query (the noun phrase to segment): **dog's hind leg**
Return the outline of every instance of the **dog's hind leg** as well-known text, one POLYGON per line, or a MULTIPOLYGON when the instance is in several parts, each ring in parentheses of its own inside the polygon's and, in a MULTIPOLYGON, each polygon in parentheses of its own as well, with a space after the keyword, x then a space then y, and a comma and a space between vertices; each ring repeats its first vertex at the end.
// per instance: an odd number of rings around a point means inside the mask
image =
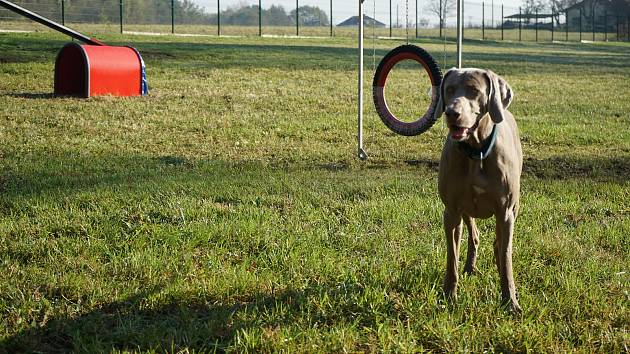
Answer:
POLYGON ((464 272, 471 275, 477 271, 476 267, 477 253, 479 242, 479 234, 478 230, 476 226, 475 219, 467 215, 464 215, 463 218, 465 224, 466 224, 468 232, 468 246, 466 263, 464 268, 464 272))
POLYGON ((447 248, 447 260, 446 273, 444 281, 444 293, 447 299, 451 300, 455 300, 457 296, 458 268, 459 248, 462 231, 462 215, 458 212, 447 208, 444 212, 444 226, 447 248))

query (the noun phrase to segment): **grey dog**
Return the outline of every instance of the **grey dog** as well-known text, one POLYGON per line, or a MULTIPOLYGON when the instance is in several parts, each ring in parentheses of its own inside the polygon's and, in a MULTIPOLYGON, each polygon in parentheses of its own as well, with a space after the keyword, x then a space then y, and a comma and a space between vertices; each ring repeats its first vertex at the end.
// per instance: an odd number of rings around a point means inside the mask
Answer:
POLYGON ((474 218, 488 218, 494 215, 496 222, 496 236, 494 244, 495 261, 500 276, 502 300, 514 314, 522 312, 517 297, 512 268, 512 249, 514 226, 519 207, 520 189, 520 179, 522 168, 522 151, 516 122, 512 114, 507 110, 513 98, 513 91, 507 82, 492 71, 477 69, 451 69, 445 75, 440 88, 440 99, 436 112, 437 118, 444 113, 449 132, 441 156, 439 175, 439 195, 445 207, 443 218, 447 247, 447 264, 444 282, 444 294, 451 301, 457 298, 459 245, 462 233, 462 220, 466 225, 469 233, 467 258, 464 271, 469 274, 475 271, 479 235, 474 218))

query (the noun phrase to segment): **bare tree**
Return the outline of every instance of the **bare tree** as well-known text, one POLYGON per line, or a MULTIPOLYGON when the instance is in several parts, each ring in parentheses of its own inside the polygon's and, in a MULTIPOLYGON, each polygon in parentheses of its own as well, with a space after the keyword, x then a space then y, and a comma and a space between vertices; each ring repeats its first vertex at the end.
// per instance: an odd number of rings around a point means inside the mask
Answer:
POLYGON ((425 9, 429 12, 438 16, 440 23, 440 38, 442 35, 442 30, 446 24, 446 19, 449 15, 453 15, 455 11, 456 7, 456 0, 431 0, 428 4, 425 9))

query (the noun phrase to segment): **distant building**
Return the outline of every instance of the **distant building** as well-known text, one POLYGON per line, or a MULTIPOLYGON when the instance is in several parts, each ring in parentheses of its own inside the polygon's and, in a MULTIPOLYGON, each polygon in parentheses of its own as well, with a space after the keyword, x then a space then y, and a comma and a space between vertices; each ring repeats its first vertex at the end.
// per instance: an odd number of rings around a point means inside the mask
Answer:
POLYGON ((584 0, 573 5, 563 10, 567 17, 568 26, 572 29, 577 29, 581 25, 584 30, 592 30, 592 25, 594 21, 596 31, 604 31, 605 25, 607 31, 615 31, 618 19, 623 30, 623 32, 628 31, 623 24, 627 25, 625 17, 630 16, 630 8, 615 8, 612 1, 600 0, 584 0))
MULTIPOLYGON (((383 28, 387 25, 366 15, 364 15, 364 20, 363 22, 365 26, 370 27, 383 28)), ((359 24, 359 16, 353 16, 342 22, 337 25, 339 27, 358 26, 359 24)))

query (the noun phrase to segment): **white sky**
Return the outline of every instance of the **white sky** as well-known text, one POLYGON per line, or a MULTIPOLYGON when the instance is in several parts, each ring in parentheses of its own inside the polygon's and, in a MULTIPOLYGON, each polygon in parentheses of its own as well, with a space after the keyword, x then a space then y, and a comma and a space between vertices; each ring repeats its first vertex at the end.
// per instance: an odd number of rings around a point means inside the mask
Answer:
MULTIPOLYGON (((518 12, 518 6, 522 5, 522 0, 469 0, 465 2, 465 23, 472 22, 480 22, 481 14, 481 2, 485 2, 486 19, 489 20, 492 15, 491 5, 494 1, 494 17, 496 22, 500 21, 501 7, 502 2, 505 6, 504 15, 506 16, 518 12)), ((333 0, 334 24, 338 23, 358 13, 358 0, 333 0)), ((385 23, 389 23, 389 0, 366 0, 364 7, 367 15, 372 16, 374 9, 373 1, 376 1, 376 19, 385 23)), ((262 0, 262 7, 267 8, 273 5, 281 5, 288 10, 295 8, 296 0, 262 0)), ((398 4, 399 19, 400 23, 404 23, 405 9, 405 0, 392 0, 393 14, 393 22, 396 23, 396 8, 398 4)), ((330 8, 330 0, 299 0, 300 6, 306 5, 313 6, 317 6, 328 13, 330 8)), ((221 8, 222 10, 240 3, 245 4, 257 5, 259 0, 221 0, 221 8)), ((217 0, 194 0, 192 1, 206 8, 208 12, 216 13, 217 4, 217 0)), ((431 18, 436 17, 431 15, 425 10, 430 0, 418 0, 419 18, 431 18)), ((410 12, 410 22, 415 22, 415 4, 416 0, 409 0, 410 12)))

